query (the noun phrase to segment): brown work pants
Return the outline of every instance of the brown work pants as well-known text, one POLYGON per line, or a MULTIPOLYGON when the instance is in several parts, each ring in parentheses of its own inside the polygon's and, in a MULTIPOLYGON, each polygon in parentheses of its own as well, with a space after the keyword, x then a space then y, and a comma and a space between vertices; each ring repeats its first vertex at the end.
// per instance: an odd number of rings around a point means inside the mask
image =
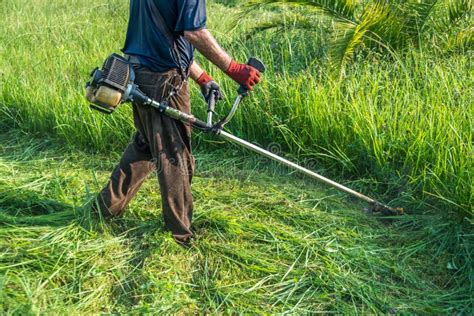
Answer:
MULTIPOLYGON (((99 194, 98 205, 105 216, 116 216, 122 214, 129 201, 134 197, 143 182, 151 172, 156 170, 160 187, 164 220, 167 229, 171 231, 176 241, 180 243, 186 243, 192 235, 191 228, 191 223, 193 208, 193 202, 191 190, 191 182, 194 169, 194 158, 191 152, 191 127, 163 115, 157 110, 148 106, 133 104, 134 123, 137 131, 132 142, 127 147, 120 162, 115 168, 108 183, 99 194)), ((136 69, 136 82, 144 93, 155 100, 160 101, 167 97, 172 89, 180 85, 182 80, 177 71, 173 70, 163 73, 153 72, 139 65, 136 69)), ((186 81, 178 92, 168 101, 168 105, 186 113, 190 113, 190 98, 188 85, 186 81)))

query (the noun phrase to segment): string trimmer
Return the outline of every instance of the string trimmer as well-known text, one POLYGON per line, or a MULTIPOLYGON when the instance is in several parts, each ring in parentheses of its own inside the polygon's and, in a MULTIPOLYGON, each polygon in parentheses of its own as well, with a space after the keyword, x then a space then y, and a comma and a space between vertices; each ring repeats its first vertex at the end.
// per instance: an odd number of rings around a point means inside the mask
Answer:
MULTIPOLYGON (((250 92, 243 86, 239 87, 237 96, 229 113, 215 124, 212 120, 216 101, 215 95, 211 95, 208 104, 208 114, 206 123, 190 114, 182 112, 169 106, 164 102, 158 102, 145 95, 134 82, 135 77, 132 65, 123 57, 113 53, 104 63, 102 69, 95 68, 91 75, 91 79, 86 86, 87 93, 86 97, 91 104, 92 108, 108 114, 113 113, 119 105, 131 101, 144 106, 150 106, 156 109, 166 116, 190 125, 206 133, 210 133, 262 155, 303 173, 308 176, 366 202, 370 205, 370 212, 385 215, 403 215, 403 209, 390 207, 381 203, 376 200, 320 175, 299 165, 224 131, 224 127, 232 118, 238 109, 241 102, 250 92)), ((248 64, 263 73, 265 69, 264 63, 255 58, 250 58, 248 64)))

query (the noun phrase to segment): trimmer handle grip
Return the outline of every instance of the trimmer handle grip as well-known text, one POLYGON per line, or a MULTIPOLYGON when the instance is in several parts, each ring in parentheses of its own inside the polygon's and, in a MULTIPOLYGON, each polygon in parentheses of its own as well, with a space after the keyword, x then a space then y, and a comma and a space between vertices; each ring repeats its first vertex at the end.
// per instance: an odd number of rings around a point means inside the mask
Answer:
POLYGON ((258 58, 252 57, 250 57, 247 63, 247 65, 251 66, 257 69, 259 72, 264 73, 266 69, 266 68, 262 61, 261 62, 258 58))
POLYGON ((208 112, 214 112, 215 110, 216 103, 217 101, 217 97, 219 92, 215 90, 213 91, 212 91, 209 97, 208 104, 208 112))
POLYGON ((213 116, 215 109, 216 102, 217 100, 217 96, 218 92, 216 91, 212 91, 209 97, 208 102, 207 124, 208 127, 211 127, 213 124, 213 116))
MULTIPOLYGON (((247 63, 247 65, 248 65, 256 69, 261 73, 264 73, 266 69, 266 68, 262 61, 254 57, 250 57, 247 63)), ((243 95, 247 95, 248 91, 248 90, 245 85, 240 85, 239 89, 238 90, 238 94, 243 95)))

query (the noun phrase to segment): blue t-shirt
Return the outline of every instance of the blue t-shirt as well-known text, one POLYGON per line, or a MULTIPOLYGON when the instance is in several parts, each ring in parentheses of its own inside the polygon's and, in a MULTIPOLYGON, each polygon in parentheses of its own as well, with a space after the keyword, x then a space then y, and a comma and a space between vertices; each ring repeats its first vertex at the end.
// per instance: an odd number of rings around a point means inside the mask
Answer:
POLYGON ((128 28, 124 47, 122 51, 126 54, 137 56, 141 63, 152 71, 161 72, 176 68, 179 68, 177 59, 166 37, 160 30, 161 29, 157 24, 159 20, 152 14, 154 5, 158 9, 166 23, 169 30, 173 33, 180 56, 181 66, 187 70, 192 62, 194 57, 194 48, 183 36, 183 31, 191 31, 198 30, 205 27, 207 18, 206 11, 205 0, 130 0, 130 14, 128 28))

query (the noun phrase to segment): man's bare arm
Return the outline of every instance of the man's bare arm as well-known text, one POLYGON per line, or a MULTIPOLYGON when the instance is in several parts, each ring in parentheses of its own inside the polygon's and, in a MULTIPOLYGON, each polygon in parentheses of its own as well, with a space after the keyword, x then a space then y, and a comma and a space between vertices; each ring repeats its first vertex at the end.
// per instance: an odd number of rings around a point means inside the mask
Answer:
POLYGON ((196 61, 195 62, 194 60, 189 69, 189 74, 192 80, 197 81, 200 76, 204 73, 204 71, 196 61))
POLYGON ((196 31, 185 31, 184 36, 201 54, 217 66, 231 78, 249 91, 260 81, 260 72, 255 68, 249 65, 244 64, 240 64, 233 60, 220 46, 212 35, 207 29, 204 28, 196 31))
POLYGON ((232 60, 230 56, 222 49, 213 36, 206 28, 195 31, 185 31, 184 36, 201 54, 223 71, 225 72, 227 71, 232 60))

